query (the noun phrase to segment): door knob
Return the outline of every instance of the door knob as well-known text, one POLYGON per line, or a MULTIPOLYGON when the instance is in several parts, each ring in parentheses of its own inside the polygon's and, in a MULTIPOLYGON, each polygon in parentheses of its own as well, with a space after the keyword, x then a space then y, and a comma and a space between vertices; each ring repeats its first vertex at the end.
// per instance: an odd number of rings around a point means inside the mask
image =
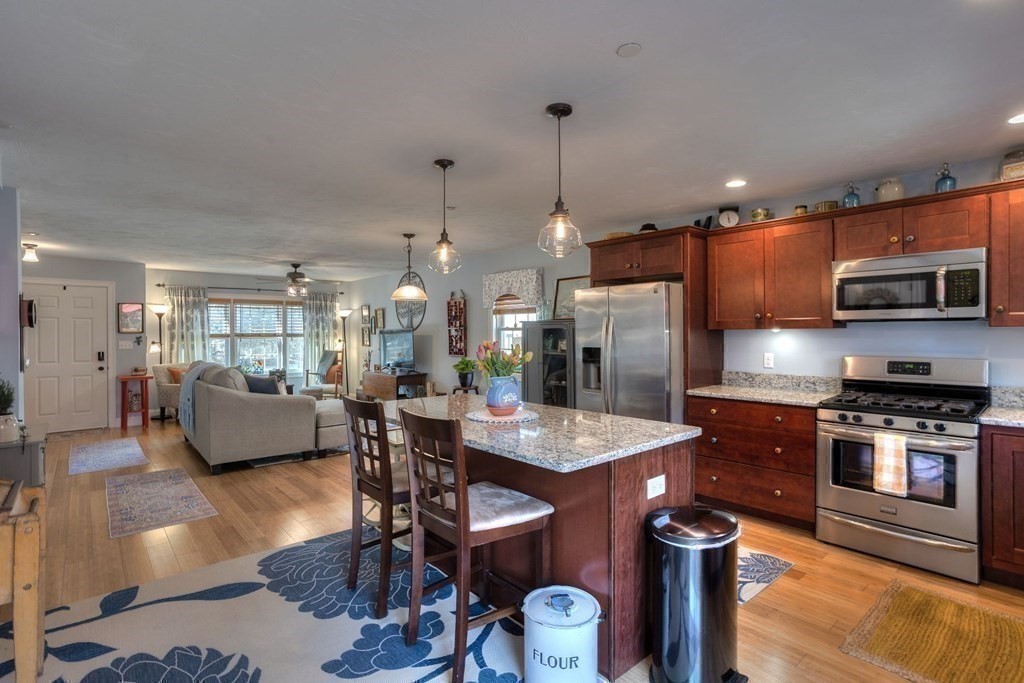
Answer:
POLYGON ((712 475, 710 478, 711 482, 713 483, 718 481, 719 477, 716 475, 712 475))
POLYGON ((889 242, 893 244, 895 244, 899 242, 899 237, 894 235, 889 238, 889 242))
POLYGON ((105 370, 104 366, 99 366, 98 369, 98 371, 103 371, 105 370))
POLYGON ((778 489, 777 489, 773 491, 775 497, 781 497, 782 495, 782 491, 778 489))
POLYGON ((783 449, 780 447, 775 447, 774 449, 774 453, 777 455, 781 454, 783 449))
POLYGON ((1000 313, 1000 314, 1005 312, 1005 307, 1001 305, 997 305, 995 309, 996 313, 1000 313))
POLYGON ((916 238, 912 235, 908 235, 907 237, 906 235, 905 241, 909 243, 910 242, 914 242, 916 238))

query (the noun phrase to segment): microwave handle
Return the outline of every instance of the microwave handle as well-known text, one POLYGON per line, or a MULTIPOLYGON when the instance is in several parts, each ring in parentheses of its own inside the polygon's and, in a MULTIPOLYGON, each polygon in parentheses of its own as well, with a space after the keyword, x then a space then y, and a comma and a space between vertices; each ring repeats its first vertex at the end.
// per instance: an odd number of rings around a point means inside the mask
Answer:
POLYGON ((946 305, 946 282, 947 266, 939 266, 936 271, 936 309, 940 312, 944 312, 947 310, 946 305))

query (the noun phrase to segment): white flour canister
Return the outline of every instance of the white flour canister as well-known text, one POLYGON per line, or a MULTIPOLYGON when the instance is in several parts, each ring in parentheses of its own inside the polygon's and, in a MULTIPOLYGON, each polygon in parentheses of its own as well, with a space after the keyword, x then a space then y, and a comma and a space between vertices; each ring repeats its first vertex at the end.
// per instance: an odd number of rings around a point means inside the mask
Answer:
POLYGON ((597 662, 597 627, 606 618, 596 599, 584 591, 569 586, 552 586, 532 591, 526 597, 523 604, 525 631, 525 680, 529 683, 592 683, 599 680, 597 662))

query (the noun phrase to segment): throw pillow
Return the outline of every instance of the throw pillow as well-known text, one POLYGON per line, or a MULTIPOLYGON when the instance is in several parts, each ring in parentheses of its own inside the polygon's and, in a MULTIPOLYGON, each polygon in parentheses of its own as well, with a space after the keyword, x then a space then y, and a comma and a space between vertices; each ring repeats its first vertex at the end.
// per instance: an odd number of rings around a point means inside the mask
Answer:
POLYGON ((180 385, 182 376, 186 368, 174 367, 169 367, 168 370, 170 376, 171 384, 176 384, 180 385))
POLYGON ((277 395, 280 393, 277 381, 274 377, 258 376, 245 374, 244 378, 250 392, 260 394, 268 394, 277 395))

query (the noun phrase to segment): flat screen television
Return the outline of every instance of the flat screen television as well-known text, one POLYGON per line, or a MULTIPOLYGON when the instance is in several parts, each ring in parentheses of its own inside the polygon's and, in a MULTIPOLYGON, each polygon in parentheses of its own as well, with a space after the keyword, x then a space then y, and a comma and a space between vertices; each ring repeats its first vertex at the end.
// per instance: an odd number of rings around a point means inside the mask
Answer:
POLYGON ((414 339, 412 330, 400 329, 396 330, 383 330, 379 332, 381 367, 406 368, 411 369, 415 367, 414 356, 414 339))

